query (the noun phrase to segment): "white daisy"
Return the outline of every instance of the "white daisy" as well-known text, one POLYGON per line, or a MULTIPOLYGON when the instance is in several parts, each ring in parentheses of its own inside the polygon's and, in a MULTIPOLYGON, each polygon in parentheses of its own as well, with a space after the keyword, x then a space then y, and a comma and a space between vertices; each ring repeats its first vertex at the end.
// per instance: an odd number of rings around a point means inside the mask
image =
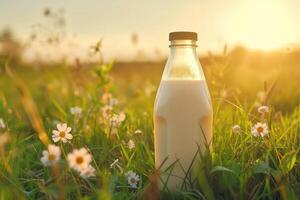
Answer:
POLYGON ((80 171, 80 176, 84 178, 94 177, 95 175, 95 168, 90 165, 89 166, 80 171))
POLYGON ((54 164, 58 162, 60 160, 61 156, 61 152, 60 148, 54 145, 55 144, 52 144, 48 145, 48 150, 44 150, 42 154, 44 155, 41 157, 41 161, 45 166, 49 166, 54 164))
POLYGON ((133 140, 130 139, 127 144, 128 148, 131 150, 135 148, 135 144, 133 140))
POLYGON ((259 106, 257 110, 260 114, 261 114, 269 113, 269 107, 264 105, 260 106, 259 106))
POLYGON ((52 134, 53 132, 52 138, 54 142, 57 142, 61 140, 64 143, 68 142, 67 141, 72 139, 73 137, 71 133, 70 135, 71 127, 68 127, 66 123, 62 124, 57 124, 57 130, 53 130, 52 134))
POLYGON ((88 152, 86 148, 83 148, 79 149, 74 149, 72 153, 69 153, 67 157, 68 161, 70 167, 80 172, 82 171, 89 166, 91 161, 92 161, 92 157, 89 152, 88 152))
POLYGON ((135 172, 131 171, 127 171, 129 172, 125 173, 125 175, 127 179, 127 181, 131 188, 132 188, 136 189, 139 181, 140 181, 140 178, 135 172))
POLYGON ((234 125, 232 128, 232 132, 238 134, 236 133, 240 133, 241 129, 242 128, 238 125, 234 125))
POLYGON ((266 123, 263 123, 259 122, 255 124, 252 128, 252 132, 253 136, 257 137, 259 136, 263 137, 267 135, 268 135, 268 127, 266 123))
POLYGON ((6 126, 3 119, 1 117, 0 119, 0 128, 4 129, 6 126))
POLYGON ((70 113, 73 115, 80 115, 82 112, 82 108, 81 108, 77 106, 73 107, 70 108, 70 113))

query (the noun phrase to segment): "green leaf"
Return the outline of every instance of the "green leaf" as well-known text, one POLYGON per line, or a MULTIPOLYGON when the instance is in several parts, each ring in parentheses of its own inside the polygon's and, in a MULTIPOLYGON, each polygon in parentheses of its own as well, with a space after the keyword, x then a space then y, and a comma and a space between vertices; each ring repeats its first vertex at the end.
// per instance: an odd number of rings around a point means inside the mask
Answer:
POLYGON ((221 166, 215 166, 215 167, 211 169, 210 174, 212 174, 216 172, 228 172, 232 173, 236 175, 234 171, 228 168, 221 166))
POLYGON ((295 152, 290 152, 286 154, 282 157, 282 158, 280 162, 280 166, 282 170, 284 173, 288 173, 295 165, 297 158, 297 153, 295 152))

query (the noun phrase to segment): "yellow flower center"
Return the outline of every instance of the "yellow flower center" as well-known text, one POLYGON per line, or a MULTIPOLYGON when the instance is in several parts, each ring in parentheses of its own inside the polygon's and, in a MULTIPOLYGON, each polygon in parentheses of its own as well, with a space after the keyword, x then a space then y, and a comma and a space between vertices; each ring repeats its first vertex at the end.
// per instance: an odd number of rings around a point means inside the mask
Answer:
POLYGON ((82 156, 78 156, 76 159, 76 163, 78 164, 82 164, 84 160, 82 156))
POLYGON ((260 127, 257 128, 257 132, 262 133, 264 130, 264 128, 260 126, 260 127))
POLYGON ((130 182, 134 184, 135 182, 136 184, 136 181, 134 177, 133 176, 130 180, 130 182))
POLYGON ((49 154, 48 157, 49 162, 50 161, 54 161, 56 157, 54 154, 49 154))
POLYGON ((65 137, 66 133, 63 131, 62 130, 59 134, 60 137, 63 138, 65 137))

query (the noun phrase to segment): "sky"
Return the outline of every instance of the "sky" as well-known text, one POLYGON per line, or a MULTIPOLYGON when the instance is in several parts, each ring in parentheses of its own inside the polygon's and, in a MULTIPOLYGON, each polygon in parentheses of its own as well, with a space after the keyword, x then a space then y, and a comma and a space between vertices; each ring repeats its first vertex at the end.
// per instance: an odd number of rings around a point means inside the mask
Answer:
POLYGON ((44 56, 48 57, 66 54, 75 57, 84 56, 91 45, 102 39, 102 49, 105 59, 112 59, 129 60, 137 58, 150 59, 155 59, 161 56, 166 56, 168 52, 168 33, 174 31, 194 31, 198 33, 198 52, 204 55, 208 51, 218 52, 222 50, 226 43, 230 48, 240 44, 252 49, 269 50, 283 48, 296 44, 300 42, 300 0, 171 0, 153 0, 149 1, 141 0, 47 0, 0 0, 0 30, 9 26, 22 41, 28 39, 31 33, 35 31, 38 24, 45 29, 52 30, 51 23, 43 15, 43 11, 48 8, 56 12, 60 9, 64 10, 66 21, 66 43, 51 48, 38 43, 31 46, 27 52, 28 57, 44 56), (138 42, 135 46, 131 40, 133 32, 138 35, 138 42))

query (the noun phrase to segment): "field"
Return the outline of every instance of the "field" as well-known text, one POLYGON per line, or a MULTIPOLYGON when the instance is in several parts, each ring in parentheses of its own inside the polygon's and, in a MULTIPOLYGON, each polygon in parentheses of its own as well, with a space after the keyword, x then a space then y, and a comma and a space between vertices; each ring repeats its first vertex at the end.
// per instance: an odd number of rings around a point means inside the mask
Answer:
POLYGON ((75 64, 57 63, 24 63, 19 60, 2 56, 0 70, 0 170, 0 199, 159 199, 297 199, 300 195, 300 172, 299 151, 300 111, 299 102, 300 92, 298 80, 300 76, 300 53, 297 49, 267 53, 249 51, 241 47, 236 48, 228 52, 225 46, 223 55, 209 55, 200 57, 212 97, 214 112, 213 143, 210 155, 204 159, 199 169, 197 187, 193 187, 187 180, 181 192, 174 194, 166 189, 160 193, 157 188, 159 177, 154 165, 153 129, 152 112, 154 100, 165 61, 158 62, 102 63, 82 63, 77 60, 75 64), (69 165, 72 159, 69 154, 83 147, 93 169, 83 172, 69 165), (42 162, 43 153, 50 143, 57 145, 61 152, 60 159, 50 166, 51 160, 42 162), (64 129, 71 134, 74 138, 54 143, 52 131, 67 128, 62 126, 56 127, 61 123, 66 123, 71 130, 64 129), (253 137, 252 128, 257 122, 266 123, 269 129, 266 137, 253 137), (258 106, 267 105, 268 111, 264 112, 258 111, 258 106), (130 177, 134 177, 136 182, 128 182, 130 177), (131 176, 125 173, 132 170, 131 176))

